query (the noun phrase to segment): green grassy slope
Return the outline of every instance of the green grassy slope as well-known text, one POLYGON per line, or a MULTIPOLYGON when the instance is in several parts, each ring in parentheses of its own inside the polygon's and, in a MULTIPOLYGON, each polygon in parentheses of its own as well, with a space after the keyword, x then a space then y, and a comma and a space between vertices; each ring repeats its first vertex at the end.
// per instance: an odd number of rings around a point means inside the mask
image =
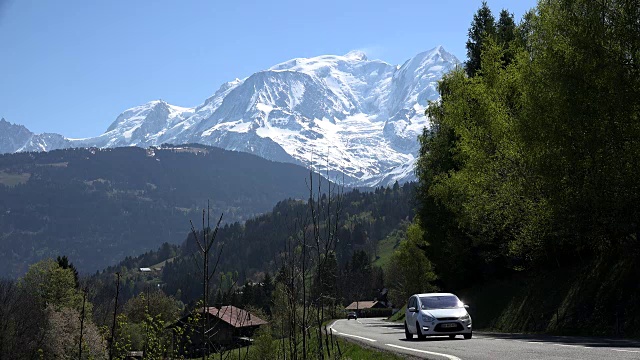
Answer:
POLYGON ((395 230, 385 237, 385 238, 378 242, 377 247, 376 256, 372 264, 372 265, 380 267, 385 269, 389 263, 392 254, 401 242, 405 237, 406 224, 402 224, 399 229, 395 230))

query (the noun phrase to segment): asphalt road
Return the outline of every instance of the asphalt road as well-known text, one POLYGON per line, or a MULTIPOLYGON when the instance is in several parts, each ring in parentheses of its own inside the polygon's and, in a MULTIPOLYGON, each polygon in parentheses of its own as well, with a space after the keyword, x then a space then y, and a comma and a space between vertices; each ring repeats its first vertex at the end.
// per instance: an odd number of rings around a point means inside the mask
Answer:
POLYGON ((429 337, 425 340, 406 340, 402 324, 387 322, 380 318, 345 320, 336 320, 331 327, 334 334, 363 343, 369 346, 418 358, 435 359, 463 360, 540 359, 578 359, 582 360, 619 359, 640 360, 640 341, 612 339, 533 335, 488 333, 484 332, 474 332, 472 340, 465 340, 459 335, 453 340, 448 337, 429 337))

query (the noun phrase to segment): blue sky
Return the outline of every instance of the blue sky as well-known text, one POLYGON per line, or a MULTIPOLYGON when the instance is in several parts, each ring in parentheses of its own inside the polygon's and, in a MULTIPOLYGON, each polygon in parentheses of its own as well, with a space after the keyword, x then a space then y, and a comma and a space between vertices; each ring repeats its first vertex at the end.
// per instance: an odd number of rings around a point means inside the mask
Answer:
MULTIPOLYGON (((45 1, 24 0, 0 0, 0 116, 11 122, 22 124, 34 132, 57 132, 69 137, 98 136, 125 109, 156 99, 162 99, 174 105, 190 107, 200 104, 224 82, 246 76, 292 58, 344 53, 356 49, 364 50, 370 56, 398 65, 418 53, 440 45, 464 61, 467 32, 474 13, 481 4, 481 0, 410 1, 344 0, 300 1, 269 0, 247 1, 242 0, 226 1, 111 0, 107 1, 68 0, 45 1)), ((505 7, 519 19, 525 11, 535 6, 535 0, 488 0, 495 16, 505 7)))

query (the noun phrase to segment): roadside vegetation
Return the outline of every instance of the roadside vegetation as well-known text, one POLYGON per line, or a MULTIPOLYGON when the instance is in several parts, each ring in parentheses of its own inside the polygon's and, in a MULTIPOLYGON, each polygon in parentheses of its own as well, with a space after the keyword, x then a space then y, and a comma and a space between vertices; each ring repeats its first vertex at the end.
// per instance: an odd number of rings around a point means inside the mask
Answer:
MULTIPOLYGON (((282 343, 282 339, 274 338, 273 330, 269 327, 264 327, 257 332, 255 336, 254 342, 251 346, 238 348, 222 354, 222 359, 241 359, 252 360, 275 359, 282 359, 289 355, 287 352, 283 351, 282 343)), ((363 360, 368 360, 372 359, 381 360, 398 360, 407 358, 389 352, 369 347, 358 342, 351 341, 347 341, 337 336, 329 336, 329 347, 324 350, 323 358, 328 359, 363 360)), ((205 358, 212 360, 216 360, 221 358, 221 354, 213 354, 205 358)), ((316 340, 312 338, 310 341, 310 347, 314 348, 318 348, 316 340)), ((301 359, 302 353, 301 352, 294 357, 301 359)))
POLYGON ((216 358, 275 358, 303 359, 312 358, 372 358, 374 352, 340 340, 326 331, 326 321, 343 317, 344 304, 355 299, 372 299, 379 295, 385 281, 382 269, 371 265, 376 242, 368 234, 392 232, 392 223, 408 217, 397 210, 411 206, 399 206, 403 196, 409 197, 413 185, 376 190, 373 194, 355 192, 345 195, 339 187, 331 186, 331 192, 323 193, 322 179, 318 177, 316 185, 310 180, 309 202, 290 201, 276 206, 278 210, 264 218, 279 218, 276 225, 290 219, 292 224, 284 230, 260 218, 241 227, 237 224, 213 229, 203 222, 202 230, 193 229, 183 248, 165 243, 156 251, 124 260, 120 265, 90 277, 79 278, 75 267, 66 257, 43 260, 31 266, 24 276, 16 281, 7 280, 0 287, 0 297, 11 314, 0 313, 0 357, 30 358, 36 354, 41 358, 124 359, 130 351, 144 351, 144 359, 195 357, 192 344, 204 341, 216 358), (220 344, 210 338, 202 316, 198 312, 204 303, 214 306, 233 305, 269 322, 255 336, 255 346, 244 348, 220 344), (225 264, 240 266, 250 260, 233 233, 247 229, 268 235, 267 228, 276 232, 268 240, 282 245, 272 262, 275 270, 241 275, 225 264), (195 266, 186 273, 180 273, 181 263, 195 266), (203 324, 193 327, 176 321, 185 318, 191 323, 203 324), (394 208, 393 214, 378 216, 381 210, 394 208), (13 331, 22 323, 26 324, 24 334, 13 331), (35 296, 29 307, 22 300, 35 296), (338 235, 351 241, 338 244, 338 235), (208 286, 203 294, 203 276, 208 286))
POLYGON ((485 2, 474 16, 467 41, 468 59, 464 66, 446 75, 439 85, 441 101, 431 103, 427 111, 433 123, 420 138, 418 223, 424 231, 424 251, 439 279, 432 283, 444 291, 468 292, 468 299, 477 299, 478 320, 485 309, 493 310, 485 325, 508 331, 563 331, 640 336, 636 325, 640 319, 640 291, 632 282, 638 278, 638 266, 632 265, 640 254, 640 185, 636 169, 640 168, 640 2, 632 1, 543 0, 517 24, 506 9, 495 18, 485 2), (495 289, 491 306, 484 292, 485 285, 495 289))

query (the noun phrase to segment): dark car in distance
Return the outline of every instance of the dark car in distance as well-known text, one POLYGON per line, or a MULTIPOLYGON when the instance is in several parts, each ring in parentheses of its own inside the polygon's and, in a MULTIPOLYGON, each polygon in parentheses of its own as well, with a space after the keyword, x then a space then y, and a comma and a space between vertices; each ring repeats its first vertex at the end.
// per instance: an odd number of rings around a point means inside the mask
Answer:
POLYGON ((351 319, 357 320, 357 313, 353 311, 347 314, 347 318, 348 320, 351 319))

